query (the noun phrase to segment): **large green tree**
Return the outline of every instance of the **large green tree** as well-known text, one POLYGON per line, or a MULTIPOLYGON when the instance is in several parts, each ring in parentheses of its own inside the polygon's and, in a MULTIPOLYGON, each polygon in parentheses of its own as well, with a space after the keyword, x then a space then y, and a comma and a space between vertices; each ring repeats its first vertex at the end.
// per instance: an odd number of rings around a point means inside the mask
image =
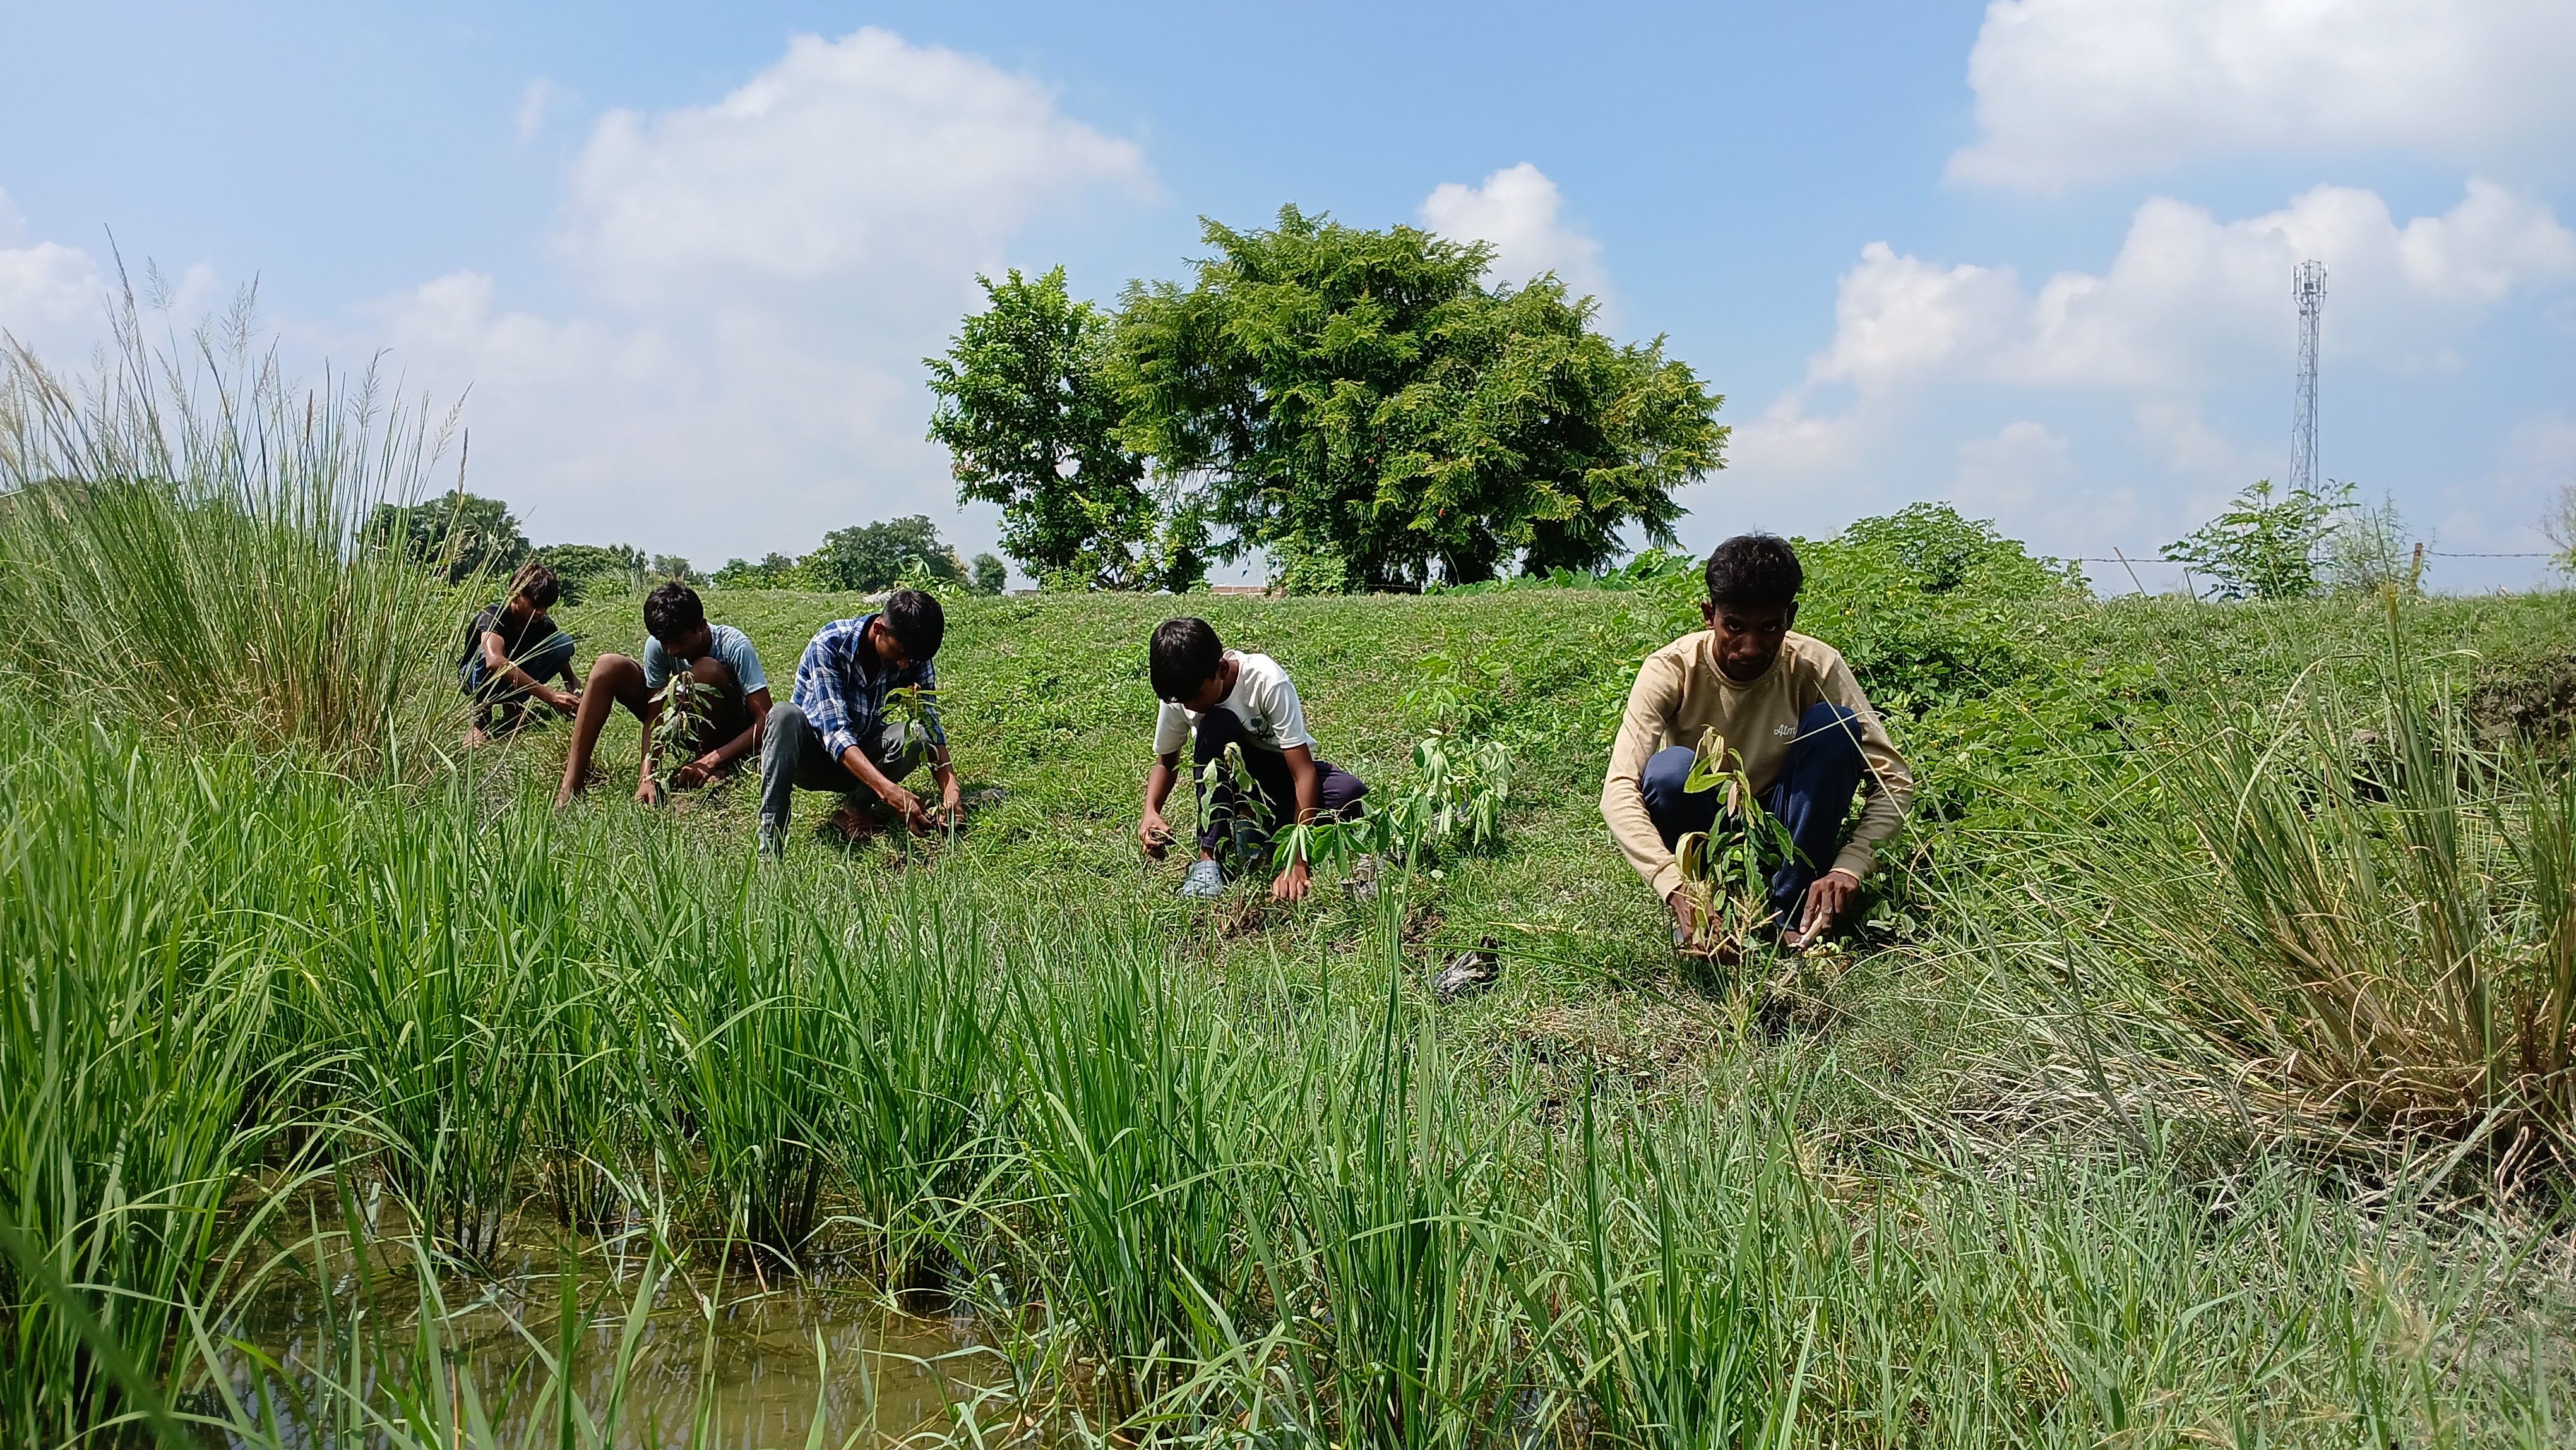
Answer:
POLYGON ((479 573, 507 574, 528 558, 532 548, 518 521, 504 502, 458 490, 414 505, 379 504, 368 519, 362 534, 371 542, 400 549, 411 561, 442 568, 452 584, 479 573))
POLYGON ((1571 299, 1552 275, 1518 289, 1483 286, 1491 249, 1407 227, 1367 232, 1290 208, 1271 230, 1237 231, 1209 221, 1203 233, 1217 255, 1199 264, 1193 284, 1136 284, 1127 291, 1109 364, 1125 405, 1119 436, 1167 478, 1192 482, 1218 558, 1265 549, 1290 587, 1324 590, 1417 587, 1435 576, 1459 583, 1489 578, 1516 560, 1526 572, 1599 568, 1617 555, 1621 530, 1633 525, 1652 543, 1673 543, 1674 488, 1724 465, 1720 399, 1656 342, 1621 347, 1594 329, 1594 302, 1571 299))
POLYGON ((960 502, 977 499, 1002 506, 1002 549, 1053 588, 1186 588, 1204 574, 1205 562, 1190 545, 1187 520, 1169 518, 1144 486, 1145 462, 1117 440, 1121 401, 1103 366, 1111 320, 1091 304, 1071 298, 1060 266, 1032 281, 1013 269, 1001 283, 979 275, 989 306, 964 321, 945 356, 925 359, 937 402, 928 436, 950 449, 960 502))

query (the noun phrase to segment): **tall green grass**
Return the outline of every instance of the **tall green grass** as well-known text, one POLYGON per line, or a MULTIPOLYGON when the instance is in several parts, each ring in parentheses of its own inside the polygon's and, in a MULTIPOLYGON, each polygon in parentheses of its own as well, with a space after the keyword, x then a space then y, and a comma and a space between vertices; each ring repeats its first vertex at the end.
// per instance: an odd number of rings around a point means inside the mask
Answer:
POLYGON ((228 317, 156 346, 130 293, 115 315, 115 347, 99 375, 74 383, 13 341, 0 351, 0 609, 14 620, 0 662, 48 691, 84 699, 88 708, 214 743, 237 738, 310 750, 338 765, 422 766, 452 716, 453 695, 436 687, 461 616, 444 582, 393 554, 363 547, 358 529, 374 503, 407 501, 426 490, 447 432, 389 394, 376 373, 330 374, 308 391, 285 378, 274 351, 260 353, 248 293, 228 317))
POLYGON ((499 1266, 554 1249, 566 1161, 607 1172, 591 1254, 649 1256, 702 1285, 858 1268, 895 1291, 931 1269, 1029 1375, 958 1427, 959 1435, 1359 1446, 2236 1443, 2545 1443, 2575 1385, 2531 1225, 2431 1209, 2251 1140, 2222 1163, 2178 1150, 2170 1123, 2012 1120, 1960 1098, 1893 1096, 1874 1120, 1848 1116, 1858 1062, 1832 1037, 1754 1043, 1703 1088, 1639 1095, 1587 1062, 1542 1090, 1512 1043, 1427 1002, 1404 964, 1404 882, 1349 951, 1220 982, 1195 971, 1193 920, 1076 909, 1019 917, 979 896, 976 878, 887 880, 813 853, 767 868, 658 814, 572 816, 469 779, 363 785, 242 749, 189 759, 105 730, 62 731, 17 700, 0 703, 0 960, 10 974, 0 1060, 10 1214, 30 1246, 6 1286, 8 1430, 16 1443, 52 1444, 146 1409, 116 1367, 246 1443, 489 1443, 673 1441, 695 1431, 623 1424, 600 1393, 567 1410, 564 1340, 540 1329, 505 1347, 524 1392, 475 1408, 438 1304, 511 1293, 499 1266), (290 1217, 314 1207, 313 1237, 364 1232, 373 1198, 406 1276, 364 1316, 343 1296, 324 1349, 255 1375, 224 1345, 290 1217), (298 1188, 327 1160, 346 1192, 316 1201, 298 1188))
POLYGON ((2120 1064, 2223 1117, 2303 1125, 2303 1131, 2486 1141, 2505 1182, 2537 1159, 2576 1164, 2576 772, 2529 741, 2490 735, 2468 719, 2438 659, 2426 660, 2393 604, 2377 651, 2351 666, 2321 661, 2284 700, 2213 708, 2218 728, 2163 752, 2153 773, 2066 839, 2034 888, 2067 924, 2052 951, 2136 1026, 2120 1064))

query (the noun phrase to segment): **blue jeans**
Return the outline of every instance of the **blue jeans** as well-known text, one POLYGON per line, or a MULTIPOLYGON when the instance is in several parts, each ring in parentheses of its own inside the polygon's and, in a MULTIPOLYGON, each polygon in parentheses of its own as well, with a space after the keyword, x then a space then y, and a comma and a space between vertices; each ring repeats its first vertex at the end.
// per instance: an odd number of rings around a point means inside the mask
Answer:
MULTIPOLYGON (((1795 850, 1791 858, 1771 874, 1770 900, 1781 920, 1794 925, 1810 885, 1830 866, 1841 845, 1841 829, 1865 769, 1855 711, 1821 701, 1805 710, 1777 781, 1759 797, 1763 808, 1789 830, 1795 850)), ((1724 792, 1686 793, 1683 788, 1696 756, 1693 748, 1673 745, 1652 756, 1640 781, 1645 805, 1668 850, 1684 834, 1712 829, 1724 792)))
MULTIPOLYGON (((497 704, 514 707, 529 698, 528 692, 511 684, 506 678, 488 669, 479 639, 460 667, 460 684, 463 691, 474 698, 478 710, 497 704)), ((568 672, 576 647, 572 636, 559 630, 553 636, 512 661, 522 672, 541 682, 550 681, 568 672)))

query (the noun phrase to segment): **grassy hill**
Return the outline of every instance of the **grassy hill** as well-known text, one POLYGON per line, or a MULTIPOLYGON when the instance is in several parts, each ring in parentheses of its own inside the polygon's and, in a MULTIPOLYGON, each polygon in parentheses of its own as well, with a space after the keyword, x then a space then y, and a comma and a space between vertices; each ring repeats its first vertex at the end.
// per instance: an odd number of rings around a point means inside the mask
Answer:
MULTIPOLYGON (((2192 765, 2311 713, 2360 753, 2408 718, 2371 693, 2392 658, 2430 711, 2543 773, 2499 796, 2483 840, 2522 842, 2546 802, 2553 706, 2576 636, 2567 596, 2253 605, 2091 599, 2053 584, 1935 589, 1822 550, 1802 626, 1847 650, 1925 784, 1849 952, 1720 968, 1675 959, 1662 912, 1611 849, 1596 806, 1607 742, 1636 659, 1692 622, 1689 583, 1371 599, 1036 597, 952 602, 943 712, 964 777, 1011 793, 950 841, 831 837, 809 795, 784 864, 755 861, 748 776, 655 812, 628 800, 635 727, 620 719, 583 804, 551 810, 565 731, 541 728, 427 771, 342 772, 220 733, 160 737, 19 691, 0 697, 1 946, 19 984, 0 1051, 14 1220, 76 1267, 55 1285, 18 1256, 10 1425, 60 1431, 142 1402, 84 1339, 75 1310, 104 1282, 171 1311, 117 1321, 145 1374, 249 1444, 276 1438, 212 1391, 258 1378, 239 1357, 190 1350, 187 1313, 281 1293, 346 1244, 338 1194, 408 1205, 374 1220, 432 1271, 352 1291, 429 1336, 389 1345, 296 1299, 311 1333, 271 1386, 325 1418, 396 1405, 442 1442, 479 1439, 421 1366, 455 1302, 507 1285, 527 1323, 560 1287, 643 1308, 636 1337, 594 1351, 686 1388, 721 1316, 650 1314, 652 1274, 737 1307, 792 1279, 889 1302, 936 1284, 990 1350, 978 1434, 1092 1436, 1106 1420, 1199 1438, 1339 1444, 1659 1443, 2546 1443, 2562 1433, 2576 1318, 2546 1111, 2474 1124, 2319 1088, 2258 1037, 2315 1025, 2219 989, 2239 916, 2190 912, 2232 890, 2192 765), (1502 840, 1397 874, 1375 898, 1183 903, 1131 840, 1149 745, 1146 632, 1183 607, 1289 665, 1326 754, 1395 793, 1444 691, 1517 761, 1502 840), (1494 989, 1441 1005, 1427 987, 1440 962, 1490 936, 1505 965, 1494 989), (2156 937, 2138 918, 2176 903, 2195 935, 2156 937)), ((814 627, 862 607, 854 597, 710 593, 710 616, 749 631, 781 689, 814 627)), ((505 1339, 475 1372, 520 1427, 599 1384, 542 1371, 505 1339)), ((2423 791, 2353 756, 2282 797, 2323 842, 2350 781, 2423 791)), ((588 658, 642 639, 630 598, 564 611, 588 658)), ((2495 923, 2539 919, 2500 885, 2477 899, 2495 923)))

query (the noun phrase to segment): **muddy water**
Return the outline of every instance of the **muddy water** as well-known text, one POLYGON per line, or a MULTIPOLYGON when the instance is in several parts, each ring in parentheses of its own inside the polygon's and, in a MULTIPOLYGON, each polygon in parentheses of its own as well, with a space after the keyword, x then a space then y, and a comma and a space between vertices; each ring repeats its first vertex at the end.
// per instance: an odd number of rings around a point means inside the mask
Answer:
MULTIPOLYGON (((703 1401, 710 1415, 708 1445, 805 1446, 819 1414, 826 1445, 954 1427, 956 1406, 1008 1376, 973 1319, 904 1316, 852 1287, 812 1282, 763 1285, 746 1277, 722 1282, 703 1274, 668 1278, 656 1296, 640 1351, 631 1365, 615 1446, 656 1447, 687 1442, 703 1401)), ((479 1393, 504 1443, 523 1439, 546 1371, 528 1336, 554 1352, 562 1337, 556 1259, 493 1279, 447 1283, 443 1344, 479 1393)), ((347 1320, 361 1286, 343 1263, 327 1293, 307 1276, 276 1280, 231 1327, 235 1337, 289 1370, 292 1397, 315 1396, 318 1375, 343 1380, 349 1371, 334 1356, 334 1322, 347 1320)), ((584 1318, 571 1378, 581 1403, 596 1417, 610 1401, 638 1265, 623 1274, 593 1259, 578 1267, 584 1318)), ((403 1374, 385 1360, 409 1354, 418 1341, 419 1297, 406 1276, 379 1271, 367 1315, 383 1338, 367 1381, 403 1374)), ((247 1380, 247 1358, 235 1361, 237 1383, 247 1380)))

